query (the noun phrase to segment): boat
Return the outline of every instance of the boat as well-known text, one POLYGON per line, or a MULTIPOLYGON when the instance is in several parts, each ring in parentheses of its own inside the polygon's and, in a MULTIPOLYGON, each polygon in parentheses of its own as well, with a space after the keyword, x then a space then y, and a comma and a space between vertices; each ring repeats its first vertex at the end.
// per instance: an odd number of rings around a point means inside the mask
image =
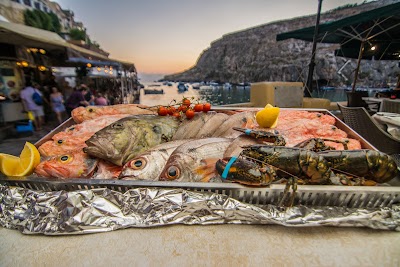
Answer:
POLYGON ((181 82, 179 82, 177 86, 178 90, 178 92, 183 92, 188 91, 188 86, 181 82))
POLYGON ((162 89, 144 89, 144 93, 147 94, 164 94, 164 90, 162 89))
POLYGON ((193 83, 192 86, 193 89, 200 89, 200 83, 193 83))

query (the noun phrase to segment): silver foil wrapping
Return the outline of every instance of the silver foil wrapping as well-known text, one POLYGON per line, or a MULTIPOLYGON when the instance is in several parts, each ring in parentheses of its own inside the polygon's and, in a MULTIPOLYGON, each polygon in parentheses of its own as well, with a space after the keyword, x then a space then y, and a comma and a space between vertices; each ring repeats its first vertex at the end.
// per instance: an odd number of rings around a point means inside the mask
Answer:
POLYGON ((70 192, 64 191, 44 192, 16 187, 0 186, 0 226, 18 230, 26 234, 38 234, 55 235, 78 234, 101 232, 131 227, 152 227, 176 224, 197 225, 220 224, 275 224, 293 227, 327 226, 350 227, 368 227, 374 229, 379 229, 400 231, 400 205, 393 205, 389 208, 369 209, 364 209, 337 207, 315 207, 297 206, 289 208, 283 208, 271 205, 257 206, 243 203, 224 195, 218 194, 193 192, 179 189, 143 188, 132 189, 124 193, 103 189, 84 190, 70 192))

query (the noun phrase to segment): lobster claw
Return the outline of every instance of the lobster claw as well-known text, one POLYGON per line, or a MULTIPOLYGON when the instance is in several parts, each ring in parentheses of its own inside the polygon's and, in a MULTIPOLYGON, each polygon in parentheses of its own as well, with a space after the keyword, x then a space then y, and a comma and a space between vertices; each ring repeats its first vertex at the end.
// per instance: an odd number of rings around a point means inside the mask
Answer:
POLYGON ((274 133, 266 131, 256 130, 243 128, 233 127, 234 130, 242 132, 256 139, 259 139, 264 142, 271 143, 276 146, 285 146, 286 142, 284 138, 280 135, 278 131, 274 130, 274 133))

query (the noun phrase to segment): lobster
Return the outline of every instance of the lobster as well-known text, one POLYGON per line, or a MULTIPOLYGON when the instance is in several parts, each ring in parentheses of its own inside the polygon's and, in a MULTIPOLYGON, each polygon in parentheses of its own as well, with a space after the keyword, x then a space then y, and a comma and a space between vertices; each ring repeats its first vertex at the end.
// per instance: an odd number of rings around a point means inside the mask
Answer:
MULTIPOLYGON (((228 170, 226 179, 243 184, 252 185, 265 186, 281 178, 293 177, 306 184, 337 184, 338 179, 343 184, 352 184, 351 179, 355 177, 359 185, 364 185, 375 184, 370 182, 365 183, 364 178, 370 179, 376 182, 381 183, 387 182, 398 175, 398 168, 393 158, 384 153, 372 150, 351 150, 314 152, 306 149, 263 145, 252 145, 245 148, 238 159, 232 165, 228 170), (350 179, 345 178, 350 176, 350 179)), ((221 174, 225 169, 229 159, 223 159, 216 162, 217 171, 221 174)))

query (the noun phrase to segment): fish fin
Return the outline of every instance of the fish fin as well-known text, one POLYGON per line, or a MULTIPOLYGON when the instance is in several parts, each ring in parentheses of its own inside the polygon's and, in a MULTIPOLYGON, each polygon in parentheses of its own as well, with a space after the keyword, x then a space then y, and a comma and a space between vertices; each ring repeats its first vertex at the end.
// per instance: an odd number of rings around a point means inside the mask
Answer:
POLYGON ((213 173, 211 174, 210 174, 204 177, 199 181, 204 182, 206 183, 209 182, 211 178, 213 178, 215 174, 213 173))
POLYGON ((206 177, 211 174, 215 173, 216 167, 216 163, 218 160, 218 158, 209 158, 201 160, 201 166, 200 166, 197 168, 195 170, 196 173, 205 177, 206 177))

